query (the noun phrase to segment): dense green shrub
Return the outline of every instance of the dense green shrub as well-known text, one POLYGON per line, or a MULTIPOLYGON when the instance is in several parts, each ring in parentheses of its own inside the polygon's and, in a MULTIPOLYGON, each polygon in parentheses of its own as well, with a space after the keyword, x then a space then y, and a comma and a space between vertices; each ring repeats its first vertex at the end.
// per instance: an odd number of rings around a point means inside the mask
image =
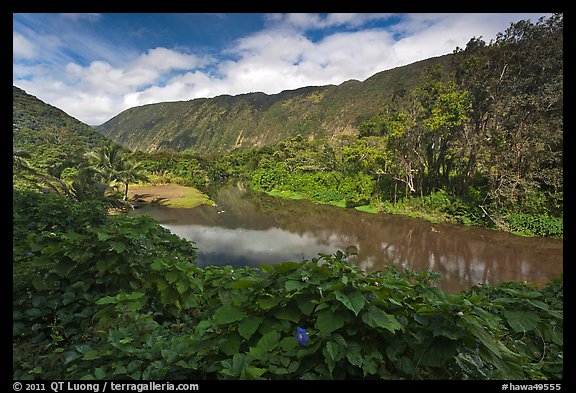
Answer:
POLYGON ((563 234, 563 217, 552 217, 544 215, 520 214, 516 213, 507 215, 507 222, 511 229, 516 232, 530 236, 538 236, 561 237, 563 234))
MULTIPOLYGON (((200 379, 205 378, 230 379, 555 379, 563 377, 562 279, 539 290, 527 284, 504 284, 497 286, 480 286, 459 294, 449 294, 433 286, 434 274, 388 269, 367 275, 346 261, 345 254, 322 255, 309 261, 237 269, 227 266, 211 266, 201 269, 194 264, 195 248, 146 217, 102 217, 95 210, 76 226, 73 220, 60 227, 58 218, 42 207, 45 197, 16 194, 13 253, 13 378, 74 379, 200 379), (309 340, 304 347, 295 338, 298 326, 306 330, 309 340), (36 218, 34 231, 21 230, 30 224, 28 214, 36 218)), ((68 205, 64 199, 48 198, 54 209, 85 209, 81 204, 68 205)))
POLYGON ((271 168, 258 170, 252 177, 252 185, 255 190, 268 192, 273 191, 284 191, 295 192, 312 200, 324 203, 335 203, 340 202, 345 203, 350 201, 357 202, 351 206, 358 205, 358 201, 363 201, 367 204, 374 190, 375 181, 368 175, 363 173, 349 174, 333 171, 321 172, 289 172, 284 163, 280 163, 271 168))
MULTIPOLYGON (((162 312, 163 319, 179 314, 179 305, 186 302, 186 292, 179 292, 184 284, 188 288, 190 282, 168 288, 167 276, 157 274, 155 268, 162 264, 170 265, 170 269, 187 272, 198 269, 194 263, 195 249, 192 244, 177 237, 148 217, 129 218, 125 216, 109 217, 99 203, 73 203, 61 197, 16 192, 14 200, 13 266, 13 326, 15 378, 27 377, 22 372, 42 369, 44 378, 67 378, 66 360, 72 349, 84 342, 98 342, 98 334, 94 319, 97 312, 103 313, 105 308, 96 302, 102 297, 141 293, 152 288, 165 288, 163 292, 147 293, 156 300, 150 302, 147 312, 162 312)), ((145 302, 149 297, 141 298, 139 302, 145 302)))

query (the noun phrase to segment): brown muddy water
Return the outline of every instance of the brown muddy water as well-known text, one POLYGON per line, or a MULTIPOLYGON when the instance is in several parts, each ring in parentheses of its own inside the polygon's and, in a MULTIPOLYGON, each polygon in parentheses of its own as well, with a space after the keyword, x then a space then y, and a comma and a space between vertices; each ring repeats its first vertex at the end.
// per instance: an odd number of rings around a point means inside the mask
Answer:
POLYGON ((331 254, 354 245, 358 253, 349 260, 367 272, 378 271, 388 265, 419 271, 432 271, 440 273, 443 277, 435 281, 438 286, 450 292, 465 290, 476 284, 494 284, 504 281, 523 281, 545 283, 560 276, 563 270, 563 241, 556 239, 520 237, 488 229, 451 224, 432 224, 424 220, 389 214, 373 214, 300 200, 286 200, 248 191, 236 184, 222 188, 211 197, 219 206, 201 206, 191 209, 182 209, 148 206, 135 210, 132 214, 148 214, 173 233, 195 243, 198 255, 197 262, 200 267, 208 264, 240 266, 253 266, 314 258, 319 253, 331 254))

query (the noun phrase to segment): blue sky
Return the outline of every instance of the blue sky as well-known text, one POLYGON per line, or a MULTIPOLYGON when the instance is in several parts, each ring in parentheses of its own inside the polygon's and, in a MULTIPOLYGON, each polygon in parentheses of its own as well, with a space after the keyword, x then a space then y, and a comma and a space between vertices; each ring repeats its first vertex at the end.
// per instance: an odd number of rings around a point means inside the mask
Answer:
POLYGON ((339 84, 350 79, 364 80, 377 72, 452 52, 457 46, 464 47, 472 37, 482 37, 488 41, 517 21, 528 18, 535 23, 539 17, 551 14, 494 13, 488 14, 376 14, 242 14, 185 14, 49 14, 36 13, 32 14, 13 14, 13 84, 91 125, 99 125, 129 107, 164 101, 176 101, 227 94, 238 94, 260 91, 270 94, 311 85, 339 84))

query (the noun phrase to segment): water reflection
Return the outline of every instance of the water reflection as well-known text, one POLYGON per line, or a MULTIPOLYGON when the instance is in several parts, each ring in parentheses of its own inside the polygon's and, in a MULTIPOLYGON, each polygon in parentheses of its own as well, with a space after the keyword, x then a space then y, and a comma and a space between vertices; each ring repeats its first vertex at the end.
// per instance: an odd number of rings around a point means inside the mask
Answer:
POLYGON ((288 261, 297 261, 315 256, 318 252, 333 253, 338 247, 337 243, 326 246, 319 245, 312 234, 296 234, 277 228, 272 228, 256 230, 243 228, 233 229, 223 227, 198 225, 164 225, 172 232, 181 237, 192 240, 196 243, 199 265, 214 264, 229 264, 235 266, 255 266, 277 262, 288 261))
POLYGON ((353 245, 359 253, 350 260, 366 272, 379 270, 388 265, 420 271, 432 270, 444 276, 437 285, 453 293, 479 283, 493 284, 502 281, 523 280, 543 283, 559 276, 562 271, 562 241, 553 239, 523 238, 482 228, 473 228, 447 224, 431 224, 426 221, 399 216, 382 214, 374 215, 353 210, 315 204, 307 201, 290 201, 247 192, 232 186, 220 190, 214 198, 219 206, 215 207, 203 206, 193 209, 143 208, 135 214, 150 214, 175 234, 195 242, 198 249, 199 265, 208 264, 252 265, 309 259, 320 253, 333 253, 353 245))

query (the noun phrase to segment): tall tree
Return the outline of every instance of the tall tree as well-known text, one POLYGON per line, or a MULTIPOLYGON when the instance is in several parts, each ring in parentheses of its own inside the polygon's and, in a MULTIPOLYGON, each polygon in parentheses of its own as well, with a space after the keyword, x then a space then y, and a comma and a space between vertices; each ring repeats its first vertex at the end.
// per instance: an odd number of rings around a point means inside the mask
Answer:
POLYGON ((563 14, 557 14, 547 19, 542 18, 535 24, 529 21, 521 21, 512 25, 488 45, 479 38, 472 39, 464 50, 456 49, 457 80, 460 86, 469 91, 472 108, 471 115, 464 131, 470 142, 468 164, 480 165, 490 184, 490 193, 494 201, 501 205, 521 202, 537 189, 561 199, 563 184, 562 142, 563 115, 563 14))
POLYGON ((450 184, 450 175, 457 167, 455 162, 459 153, 455 146, 456 141, 460 138, 464 122, 468 117, 470 106, 467 92, 458 88, 454 82, 444 82, 438 77, 427 81, 415 90, 416 96, 420 104, 419 122, 422 126, 418 128, 422 135, 422 140, 420 156, 424 158, 425 169, 427 176, 427 185, 424 192, 430 192, 438 188, 448 188, 450 184))

